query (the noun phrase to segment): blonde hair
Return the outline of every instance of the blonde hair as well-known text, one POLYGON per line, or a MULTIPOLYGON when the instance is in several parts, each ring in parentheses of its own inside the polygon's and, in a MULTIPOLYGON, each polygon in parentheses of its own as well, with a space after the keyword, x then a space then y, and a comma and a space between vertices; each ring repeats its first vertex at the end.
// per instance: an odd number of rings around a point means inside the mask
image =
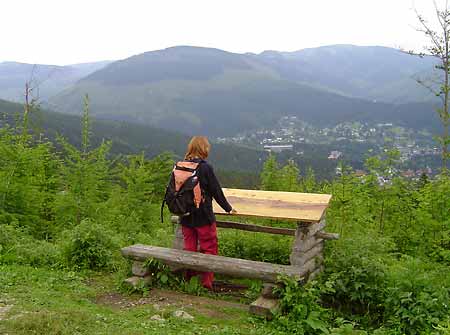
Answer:
POLYGON ((208 157, 211 145, 210 144, 206 136, 194 136, 190 141, 187 148, 187 151, 184 158, 188 160, 196 158, 205 159, 208 157))

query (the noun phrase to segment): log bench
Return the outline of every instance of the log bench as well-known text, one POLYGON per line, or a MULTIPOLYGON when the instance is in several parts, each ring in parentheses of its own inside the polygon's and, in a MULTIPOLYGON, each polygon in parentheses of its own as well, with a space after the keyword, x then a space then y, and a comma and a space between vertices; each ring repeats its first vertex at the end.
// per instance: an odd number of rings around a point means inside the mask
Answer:
POLYGON ((312 268, 307 266, 298 267, 287 265, 282 265, 256 261, 228 257, 205 254, 194 252, 161 247, 137 244, 122 249, 122 256, 136 261, 143 262, 150 258, 156 259, 168 264, 203 272, 211 271, 220 274, 236 277, 242 277, 262 280, 266 282, 276 283, 278 275, 285 275, 293 277, 300 281, 312 268))
MULTIPOLYGON (((239 216, 257 217, 288 220, 296 222, 295 229, 217 220, 217 228, 234 229, 246 231, 293 236, 294 240, 290 256, 290 265, 282 265, 221 256, 203 254, 183 250, 183 238, 178 217, 172 217, 172 221, 176 226, 173 248, 166 248, 137 244, 122 249, 122 255, 135 261, 132 268, 134 277, 126 280, 133 284, 141 280, 145 281, 149 274, 143 263, 150 258, 157 259, 171 266, 173 270, 188 269, 200 271, 209 271, 230 276, 259 279, 266 283, 261 296, 249 306, 251 313, 270 317, 278 305, 278 301, 274 296, 272 290, 279 275, 286 275, 296 279, 306 281, 315 277, 323 270, 323 253, 324 241, 338 239, 338 234, 323 232, 326 225, 325 213, 332 195, 289 192, 261 191, 233 189, 223 189, 225 195, 239 216)), ((224 215, 229 216, 214 201, 213 205, 215 214, 220 218, 224 215)))

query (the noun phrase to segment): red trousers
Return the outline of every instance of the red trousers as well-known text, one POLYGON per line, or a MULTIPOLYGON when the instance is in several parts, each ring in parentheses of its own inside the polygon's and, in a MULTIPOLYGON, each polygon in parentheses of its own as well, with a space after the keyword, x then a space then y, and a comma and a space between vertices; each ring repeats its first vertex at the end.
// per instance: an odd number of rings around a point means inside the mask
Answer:
MULTIPOLYGON (((192 227, 182 226, 182 230, 184 241, 184 250, 198 252, 198 246, 201 253, 216 255, 218 254, 218 247, 217 236, 216 223, 214 223, 198 227, 192 227)), ((214 277, 214 272, 201 272, 202 279, 201 280, 202 284, 205 288, 212 289, 212 285, 214 277)), ((196 272, 190 271, 187 274, 187 278, 188 280, 193 276, 197 274, 196 272)))

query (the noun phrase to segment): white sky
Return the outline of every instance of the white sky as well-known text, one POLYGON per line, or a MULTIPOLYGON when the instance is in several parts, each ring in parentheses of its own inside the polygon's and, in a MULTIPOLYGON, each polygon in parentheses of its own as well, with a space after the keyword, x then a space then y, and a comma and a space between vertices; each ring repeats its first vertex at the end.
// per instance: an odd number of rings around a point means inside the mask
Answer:
MULTIPOLYGON (((378 45, 418 50, 426 41, 422 34, 413 29, 418 26, 413 9, 413 0, 113 0, 0 0, 0 61, 13 61, 59 65, 93 61, 122 59, 138 53, 179 45, 192 45, 218 48, 234 52, 260 52, 264 50, 292 51, 304 48, 335 44, 378 45)), ((414 0, 414 6, 428 17, 432 16, 433 0, 414 0)))

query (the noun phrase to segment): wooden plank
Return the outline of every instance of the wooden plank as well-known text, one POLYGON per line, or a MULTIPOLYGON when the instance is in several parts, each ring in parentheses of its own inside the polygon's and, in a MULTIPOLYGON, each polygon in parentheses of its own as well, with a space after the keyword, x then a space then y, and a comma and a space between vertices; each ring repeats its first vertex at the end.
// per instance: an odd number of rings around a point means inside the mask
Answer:
MULTIPOLYGON (((179 223, 175 225, 174 239, 172 245, 173 249, 183 250, 184 248, 184 238, 182 232, 182 227, 179 223)), ((183 269, 182 268, 182 267, 178 265, 174 264, 166 263, 170 267, 171 271, 175 272, 183 269)), ((178 215, 174 217, 178 218, 178 215)))
POLYGON ((297 238, 302 236, 302 239, 305 239, 315 235, 320 231, 325 228, 326 224, 325 219, 323 219, 318 223, 308 224, 304 225, 301 222, 297 228, 296 237, 297 238))
POLYGON ((279 310, 279 301, 278 299, 266 298, 262 296, 260 296, 257 300, 250 304, 249 308, 249 312, 254 315, 262 316, 271 319, 275 313, 279 310))
MULTIPOLYGON (((247 216, 251 216, 281 219, 287 219, 305 222, 319 222, 328 206, 331 196, 327 194, 298 193, 296 192, 281 192, 253 190, 229 189, 223 189, 226 198, 235 210, 236 208, 238 215, 247 216)), ((214 200, 213 205, 215 214, 227 214, 214 200)))
POLYGON ((301 268, 293 266, 275 264, 248 260, 219 256, 187 251, 153 246, 149 246, 137 244, 132 246, 126 247, 121 250, 123 256, 135 260, 144 261, 149 258, 153 258, 176 265, 182 265, 186 268, 199 271, 210 271, 231 276, 239 277, 260 279, 267 282, 277 282, 277 278, 279 274, 287 275, 295 278, 299 280, 312 269, 313 264, 306 264, 301 268))
POLYGON ((263 298, 275 299, 279 298, 278 294, 274 292, 281 286, 278 284, 268 283, 264 283, 263 286, 261 293, 261 296, 265 297, 263 298))
MULTIPOLYGON (((319 256, 313 258, 309 260, 300 267, 301 266, 291 265, 297 268, 301 268, 303 270, 304 274, 303 276, 305 276, 312 272, 318 266, 323 263, 323 257, 319 255, 319 256)), ((307 278, 303 278, 306 279, 307 281, 307 278)))
POLYGON ((175 230, 173 243, 172 245, 174 249, 177 249, 182 250, 184 247, 184 239, 182 231, 182 226, 178 224, 175 226, 175 230))
POLYGON ((321 238, 325 240, 338 240, 340 237, 340 235, 336 233, 331 233, 320 231, 314 236, 321 238))
POLYGON ((248 198, 255 198, 263 200, 283 200, 281 201, 308 203, 314 204, 317 203, 328 204, 332 196, 328 194, 304 193, 296 192, 272 191, 254 190, 223 188, 224 194, 227 196, 236 196, 248 198))
POLYGON ((325 227, 325 219, 322 219, 321 222, 312 224, 305 224, 307 225, 299 224, 297 229, 291 252, 290 259, 291 265, 295 258, 296 259, 299 258, 301 254, 307 251, 313 247, 318 243, 322 242, 322 239, 318 239, 314 236, 325 227))
MULTIPOLYGON (((278 234, 282 235, 295 236, 296 230, 291 228, 275 227, 257 225, 226 221, 216 221, 217 227, 222 228, 229 228, 247 231, 257 232, 261 232, 273 234, 278 234)), ((171 222, 175 224, 179 223, 179 216, 171 216, 171 222)), ((174 246, 174 248, 179 249, 179 248, 174 246)), ((175 229, 178 231, 178 228, 175 229)))
POLYGON ((239 223, 235 222, 223 221, 217 221, 216 223, 217 227, 224 228, 230 228, 247 231, 258 232, 262 232, 266 233, 284 235, 295 236, 296 229, 277 227, 263 226, 259 225, 239 223))
POLYGON ((294 244, 292 249, 292 253, 304 253, 308 251, 320 243, 324 241, 324 240, 319 238, 319 239, 314 236, 313 236, 309 238, 301 241, 302 242, 298 244, 294 244))
POLYGON ((290 256, 290 261, 291 265, 298 266, 300 267, 307 263, 310 260, 317 256, 322 254, 323 248, 323 242, 321 242, 309 250, 305 252, 301 252, 297 253, 293 252, 290 256))

